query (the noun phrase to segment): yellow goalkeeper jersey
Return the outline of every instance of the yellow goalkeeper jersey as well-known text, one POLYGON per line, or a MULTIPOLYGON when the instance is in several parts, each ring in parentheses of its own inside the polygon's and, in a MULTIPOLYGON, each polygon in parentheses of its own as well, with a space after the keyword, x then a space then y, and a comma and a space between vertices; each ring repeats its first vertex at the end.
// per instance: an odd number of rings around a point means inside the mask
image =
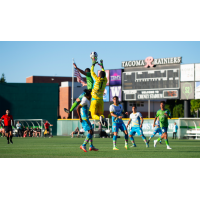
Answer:
MULTIPOLYGON (((103 99, 103 96, 105 88, 107 83, 107 79, 106 76, 103 78, 97 77, 97 76, 94 71, 94 65, 92 65, 91 70, 91 75, 94 80, 94 85, 92 91, 92 98, 95 99, 100 100, 98 99, 103 99)), ((105 71, 103 68, 102 71, 105 71)))

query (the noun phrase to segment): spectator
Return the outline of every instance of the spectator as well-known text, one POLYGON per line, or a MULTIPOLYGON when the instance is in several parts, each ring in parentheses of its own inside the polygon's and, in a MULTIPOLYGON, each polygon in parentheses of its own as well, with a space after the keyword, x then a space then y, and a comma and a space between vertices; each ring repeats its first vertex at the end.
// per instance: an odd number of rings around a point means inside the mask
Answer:
POLYGON ((24 136, 22 137, 27 137, 27 135, 30 135, 30 130, 28 126, 26 129, 25 127, 24 136))
POLYGON ((41 129, 37 128, 36 131, 36 135, 38 138, 38 134, 40 138, 41 134, 41 129))
POLYGON ((72 139, 74 134, 78 134, 79 136, 79 128, 78 127, 74 130, 76 131, 74 131, 69 135, 73 136, 71 137, 72 139))
POLYGON ((77 136, 78 138, 80 134, 81 134, 83 138, 84 131, 83 127, 82 127, 79 132, 77 136))
POLYGON ((18 137, 22 137, 23 136, 22 131, 22 126, 19 122, 18 120, 17 125, 16 123, 18 137))
POLYGON ((5 130, 3 126, 2 125, 0 129, 1 137, 5 137, 5 130))
POLYGON ((33 133, 32 137, 37 137, 37 132, 36 128, 33 129, 33 133))
POLYGON ((99 131, 100 138, 103 138, 108 137, 107 133, 103 130, 102 131, 102 126, 100 122, 98 122, 99 126, 98 132, 99 131))
POLYGON ((178 131, 178 126, 176 125, 176 121, 174 124, 173 131, 173 138, 171 139, 174 139, 174 135, 176 140, 177 129, 178 131))
POLYGON ((50 133, 50 131, 49 126, 53 126, 53 124, 50 124, 47 120, 45 124, 44 123, 45 131, 47 134, 45 134, 45 138, 48 133, 49 137, 49 138, 53 137, 50 133))

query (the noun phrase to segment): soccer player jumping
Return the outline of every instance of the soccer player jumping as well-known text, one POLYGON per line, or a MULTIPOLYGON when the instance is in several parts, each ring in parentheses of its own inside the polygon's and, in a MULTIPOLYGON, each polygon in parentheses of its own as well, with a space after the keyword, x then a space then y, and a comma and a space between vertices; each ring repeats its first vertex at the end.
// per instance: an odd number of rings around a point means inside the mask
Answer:
POLYGON ((171 148, 170 148, 167 135, 168 123, 168 118, 172 119, 171 118, 171 114, 169 110, 167 109, 165 109, 165 102, 163 101, 161 101, 160 104, 161 109, 157 111, 156 116, 154 120, 154 124, 153 124, 155 127, 155 122, 157 118, 158 117, 159 117, 161 129, 162 129, 162 133, 161 137, 160 137, 156 140, 154 140, 154 147, 156 147, 157 142, 158 142, 162 139, 164 138, 165 140, 165 144, 166 142, 167 149, 173 149, 171 148))
POLYGON ((92 91, 92 97, 90 109, 91 114, 92 118, 96 120, 100 120, 101 124, 105 126, 107 126, 107 122, 103 114, 104 114, 104 107, 103 96, 104 92, 107 82, 106 74, 102 63, 101 61, 101 65, 102 71, 100 72, 98 78, 94 71, 94 65, 98 63, 97 61, 97 57, 91 57, 92 60, 91 75, 94 81, 94 85, 92 91))
POLYGON ((129 125, 132 120, 132 126, 131 130, 129 134, 130 139, 132 143, 132 146, 130 147, 136 147, 136 145, 133 137, 137 132, 138 136, 141 136, 146 145, 146 147, 149 147, 148 143, 145 136, 144 135, 142 130, 143 118, 141 114, 141 113, 136 111, 136 105, 133 105, 132 108, 133 113, 130 114, 130 120, 128 122, 126 127, 128 128, 129 125), (141 119, 141 124, 140 122, 141 119))
MULTIPOLYGON (((114 104, 110 105, 110 111, 112 118, 112 124, 113 140, 113 150, 119 150, 116 146, 116 144, 118 132, 119 129, 124 132, 125 136, 125 147, 128 151, 128 134, 127 129, 123 121, 122 122, 122 118, 121 114, 124 112, 123 107, 122 105, 118 103, 118 98, 119 97, 115 96, 113 98, 113 103, 114 104)), ((124 114, 128 114, 127 112, 124 114)))
POLYGON ((87 152, 86 147, 86 145, 89 141, 90 145, 89 151, 98 151, 98 149, 93 146, 93 131, 92 126, 89 120, 89 110, 90 106, 91 94, 90 90, 85 89, 84 92, 85 92, 85 96, 83 97, 81 102, 77 108, 77 113, 80 121, 84 130, 84 131, 88 131, 88 135, 87 135, 85 140, 83 144, 79 147, 85 152, 87 152))
POLYGON ((0 125, 3 118, 4 119, 5 133, 5 134, 7 138, 7 144, 9 144, 9 137, 10 139, 10 143, 13 144, 12 138, 13 136, 12 131, 11 120, 12 122, 13 127, 14 125, 14 121, 12 115, 8 114, 11 112, 8 110, 6 110, 6 114, 2 116, 0 120, 0 125))
MULTIPOLYGON (((92 91, 94 81, 93 80, 91 76, 90 69, 88 68, 84 69, 86 70, 84 71, 78 68, 76 64, 74 62, 73 64, 75 69, 76 69, 82 74, 86 76, 87 88, 88 90, 92 91)), ((80 103, 82 99, 85 95, 85 92, 83 92, 76 100, 73 104, 71 108, 69 109, 71 110, 69 110, 65 108, 64 109, 65 112, 69 114, 68 117, 69 118, 71 117, 71 113, 80 103)))

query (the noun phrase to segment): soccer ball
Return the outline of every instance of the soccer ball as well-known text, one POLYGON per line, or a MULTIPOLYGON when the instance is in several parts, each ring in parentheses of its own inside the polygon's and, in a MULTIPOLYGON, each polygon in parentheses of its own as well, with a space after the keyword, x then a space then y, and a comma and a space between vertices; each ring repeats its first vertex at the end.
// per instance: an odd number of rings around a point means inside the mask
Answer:
POLYGON ((90 57, 91 59, 96 57, 96 61, 97 60, 98 54, 96 52, 92 52, 90 55, 90 57))

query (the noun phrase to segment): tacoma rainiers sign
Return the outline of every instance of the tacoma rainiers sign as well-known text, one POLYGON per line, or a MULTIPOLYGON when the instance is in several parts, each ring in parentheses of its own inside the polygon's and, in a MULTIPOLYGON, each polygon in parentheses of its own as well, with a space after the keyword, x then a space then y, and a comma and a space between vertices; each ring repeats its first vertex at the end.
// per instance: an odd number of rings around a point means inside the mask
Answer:
POLYGON ((122 67, 126 68, 129 67, 144 66, 146 68, 151 67, 155 67, 153 66, 158 65, 175 64, 180 64, 182 61, 182 57, 178 57, 166 58, 155 59, 152 57, 148 57, 144 60, 128 61, 126 61, 122 62, 122 67))

